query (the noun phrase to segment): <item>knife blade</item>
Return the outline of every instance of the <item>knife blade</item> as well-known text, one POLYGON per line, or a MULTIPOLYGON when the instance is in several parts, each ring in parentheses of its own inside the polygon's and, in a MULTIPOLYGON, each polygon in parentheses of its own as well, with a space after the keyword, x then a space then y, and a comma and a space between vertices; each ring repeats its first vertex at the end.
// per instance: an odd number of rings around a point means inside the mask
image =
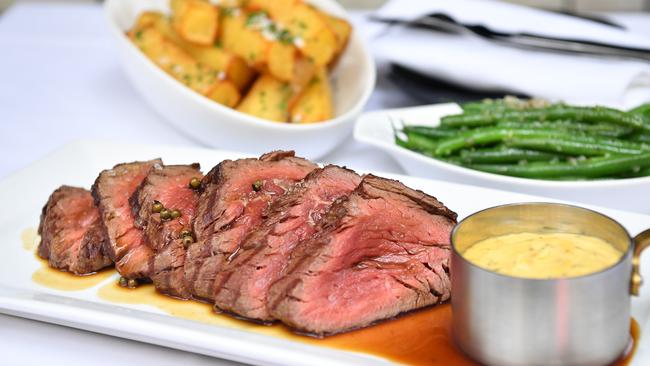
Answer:
POLYGON ((483 25, 477 24, 464 24, 443 13, 433 13, 414 20, 407 21, 399 19, 395 19, 372 16, 369 18, 373 21, 430 29, 435 31, 458 34, 470 34, 488 40, 515 47, 550 51, 575 54, 584 54, 607 57, 640 59, 646 61, 650 60, 650 49, 637 48, 576 39, 560 38, 528 33, 511 33, 495 31, 483 25))

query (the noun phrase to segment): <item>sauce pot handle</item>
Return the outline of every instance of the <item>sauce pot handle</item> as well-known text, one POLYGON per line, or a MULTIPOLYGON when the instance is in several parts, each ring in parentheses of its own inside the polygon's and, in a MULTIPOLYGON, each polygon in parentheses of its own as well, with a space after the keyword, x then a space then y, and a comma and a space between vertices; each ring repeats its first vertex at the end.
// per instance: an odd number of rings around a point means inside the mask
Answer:
POLYGON ((638 234, 634 239, 634 250, 632 262, 633 267, 632 269, 632 273, 630 291, 632 295, 638 296, 640 288, 643 283, 643 279, 640 273, 640 257, 643 250, 650 246, 650 228, 638 234))

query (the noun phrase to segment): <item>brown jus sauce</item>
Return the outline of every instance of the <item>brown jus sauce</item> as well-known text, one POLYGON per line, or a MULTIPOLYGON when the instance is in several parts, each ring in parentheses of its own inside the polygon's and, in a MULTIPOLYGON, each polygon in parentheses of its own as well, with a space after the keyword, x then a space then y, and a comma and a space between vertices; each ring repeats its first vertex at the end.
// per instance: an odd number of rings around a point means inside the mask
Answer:
POLYGON ((32 281, 38 284, 49 288, 66 291, 79 291, 88 289, 98 285, 116 272, 111 269, 103 270, 97 273, 82 276, 78 276, 71 273, 58 270, 50 267, 47 260, 40 258, 36 253, 36 249, 40 241, 40 237, 35 228, 29 228, 22 231, 21 236, 22 245, 25 250, 33 253, 40 266, 32 275, 32 281))
MULTIPOLYGON (((99 289, 98 296, 104 300, 116 303, 139 304, 149 304, 173 316, 205 323, 252 331, 271 336, 312 345, 368 354, 390 360, 396 363, 414 365, 445 365, 449 366, 478 365, 462 353, 454 344, 451 334, 451 305, 447 303, 410 313, 363 329, 319 339, 295 334, 281 324, 267 326, 241 320, 222 314, 215 314, 209 304, 193 301, 181 300, 158 294, 152 285, 145 285, 135 289, 122 288, 115 283, 108 283, 99 289)), ((631 325, 632 343, 625 356, 615 363, 616 366, 624 366, 630 362, 635 351, 639 335, 639 325, 632 318, 631 325)))
MULTIPOLYGON (((144 304, 152 306, 172 316, 205 323, 235 328, 317 346, 367 354, 402 364, 419 365, 439 365, 456 366, 477 364, 468 358, 454 345, 451 335, 451 307, 448 303, 417 311, 363 329, 319 339, 293 333, 285 326, 278 324, 267 326, 236 319, 223 314, 215 314, 210 305, 201 302, 180 300, 157 293, 152 285, 144 285, 134 289, 122 288, 117 283, 115 270, 105 270, 89 276, 77 276, 50 268, 46 261, 37 257, 42 266, 33 273, 32 280, 41 285, 59 290, 78 291, 94 287, 112 276, 116 278, 100 287, 96 294, 103 300, 115 303, 130 304, 144 304)), ((626 354, 614 365, 621 366, 629 364, 636 349, 640 333, 639 326, 633 318, 631 324, 632 342, 626 354)), ((35 246, 25 244, 26 240, 35 240, 33 236, 23 234, 23 243, 26 250, 34 251, 35 246)))
POLYGON ((71 273, 58 270, 50 267, 47 260, 41 258, 36 255, 35 256, 40 263, 40 268, 35 271, 32 275, 32 281, 38 284, 49 288, 66 291, 79 291, 89 289, 98 285, 117 272, 111 269, 103 270, 99 272, 82 276, 75 275, 71 273))

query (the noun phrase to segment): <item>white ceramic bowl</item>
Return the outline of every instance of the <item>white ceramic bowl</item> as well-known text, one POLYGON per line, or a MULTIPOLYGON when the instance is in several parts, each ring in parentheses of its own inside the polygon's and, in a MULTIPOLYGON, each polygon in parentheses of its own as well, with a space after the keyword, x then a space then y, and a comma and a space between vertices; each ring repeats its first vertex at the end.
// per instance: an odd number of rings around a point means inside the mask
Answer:
POLYGON ((461 108, 455 104, 439 104, 426 106, 378 111, 362 114, 355 127, 354 135, 357 140, 377 147, 391 155, 410 175, 432 178, 505 190, 574 201, 646 213, 650 213, 650 177, 609 180, 581 181, 553 181, 518 178, 487 173, 465 168, 430 158, 396 145, 394 140, 393 125, 400 123, 436 126, 443 115, 461 113, 461 108))
MULTIPOLYGON (((132 44, 124 33, 131 27, 140 13, 147 10, 154 10, 169 13, 169 0, 106 0, 105 7, 111 30, 116 42, 121 62, 128 77, 147 103, 161 116, 178 128, 182 134, 188 135, 209 146, 229 149, 258 154, 276 149, 292 149, 302 156, 315 159, 325 155, 345 139, 351 132, 354 122, 362 110, 374 87, 376 73, 373 60, 358 31, 353 31, 349 44, 332 75, 332 83, 335 111, 335 118, 319 123, 302 125, 272 122, 242 113, 214 102, 187 88, 160 69, 132 44)), ((330 14, 348 19, 344 10, 335 0, 311 0, 307 1, 330 14)))

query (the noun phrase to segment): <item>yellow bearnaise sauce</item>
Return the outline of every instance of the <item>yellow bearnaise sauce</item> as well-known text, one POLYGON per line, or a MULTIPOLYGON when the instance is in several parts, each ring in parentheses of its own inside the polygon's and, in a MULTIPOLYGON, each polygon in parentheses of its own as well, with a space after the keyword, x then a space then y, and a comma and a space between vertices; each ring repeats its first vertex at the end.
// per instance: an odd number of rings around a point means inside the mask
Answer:
POLYGON ((576 277, 596 272, 614 265, 621 257, 623 253, 607 242, 599 238, 585 235, 566 233, 518 233, 492 237, 476 243, 465 250, 462 254, 466 259, 480 267, 499 273, 515 277, 539 279, 576 277))

